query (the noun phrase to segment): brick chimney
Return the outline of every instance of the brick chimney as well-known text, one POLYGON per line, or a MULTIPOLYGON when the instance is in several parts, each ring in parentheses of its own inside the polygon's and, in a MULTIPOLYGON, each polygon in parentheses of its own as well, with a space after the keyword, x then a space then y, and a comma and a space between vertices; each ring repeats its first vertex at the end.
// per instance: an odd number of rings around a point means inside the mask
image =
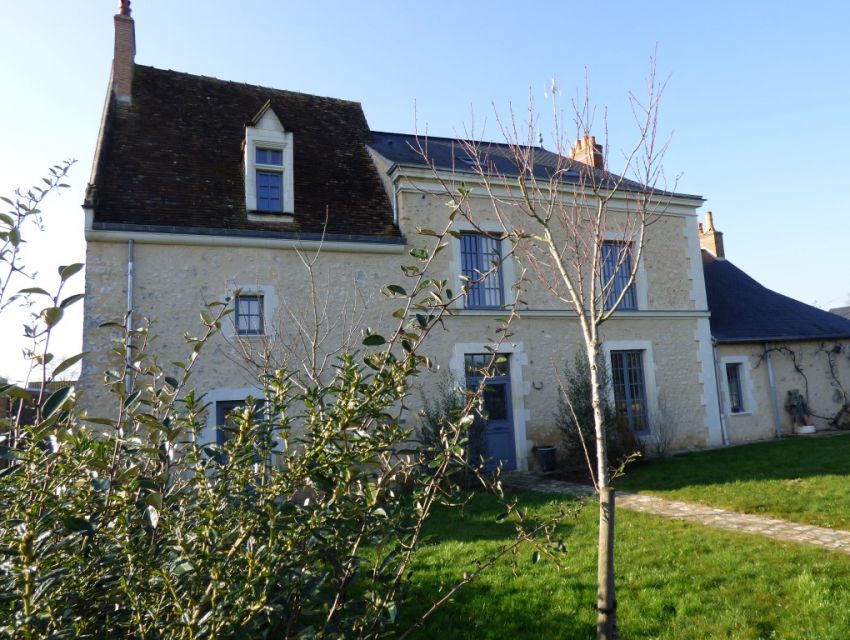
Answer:
POLYGON ((131 16, 130 0, 120 0, 119 11, 114 17, 115 33, 114 52, 111 81, 112 91, 119 104, 132 104, 132 85, 134 68, 135 46, 135 36, 134 21, 131 16))
POLYGON ((713 215, 710 211, 706 213, 706 224, 698 223, 698 227, 700 243, 701 248, 706 250, 717 258, 725 259, 725 255, 723 241, 723 233, 716 230, 713 223, 713 215))
POLYGON ((604 168, 604 160, 602 152, 602 146, 595 141, 595 136, 584 134, 575 144, 569 153, 569 158, 598 169, 604 168))

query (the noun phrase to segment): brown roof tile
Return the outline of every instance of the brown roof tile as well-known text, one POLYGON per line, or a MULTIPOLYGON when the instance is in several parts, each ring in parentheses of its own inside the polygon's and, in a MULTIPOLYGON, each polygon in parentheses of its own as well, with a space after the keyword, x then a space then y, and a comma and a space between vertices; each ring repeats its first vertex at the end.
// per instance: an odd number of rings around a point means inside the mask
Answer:
POLYGON ((89 192, 96 225, 130 225, 244 231, 279 231, 307 234, 322 233, 327 212, 327 233, 344 236, 400 236, 399 230, 393 225, 390 201, 366 148, 370 131, 359 103, 225 81, 135 65, 132 105, 110 104, 95 180, 89 192), (242 151, 246 126, 267 102, 294 137, 294 223, 250 222, 246 216, 242 151))

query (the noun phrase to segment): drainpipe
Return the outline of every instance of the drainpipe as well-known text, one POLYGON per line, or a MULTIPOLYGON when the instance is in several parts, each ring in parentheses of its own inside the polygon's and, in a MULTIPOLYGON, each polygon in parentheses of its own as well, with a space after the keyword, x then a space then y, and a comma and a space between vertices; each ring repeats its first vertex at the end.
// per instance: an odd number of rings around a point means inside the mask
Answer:
MULTIPOLYGON (((133 322, 134 298, 134 240, 130 239, 128 242, 127 284, 127 332, 125 348, 126 358, 128 366, 132 363, 132 342, 130 332, 132 330, 133 322)), ((132 379, 128 372, 125 381, 125 391, 129 394, 131 390, 130 385, 132 379)))
POLYGON ((764 343, 764 354, 767 365, 772 408, 775 430, 777 438, 781 438, 783 436, 781 424, 774 371, 772 363, 771 352, 768 343, 764 343))
POLYGON ((728 435, 727 426, 724 409, 722 401, 721 384, 720 382, 721 378, 719 368, 719 359, 717 353, 717 340, 713 337, 711 338, 712 346, 712 351, 714 363, 714 369, 718 408, 720 419, 722 442, 724 446, 731 445, 730 440, 728 435))

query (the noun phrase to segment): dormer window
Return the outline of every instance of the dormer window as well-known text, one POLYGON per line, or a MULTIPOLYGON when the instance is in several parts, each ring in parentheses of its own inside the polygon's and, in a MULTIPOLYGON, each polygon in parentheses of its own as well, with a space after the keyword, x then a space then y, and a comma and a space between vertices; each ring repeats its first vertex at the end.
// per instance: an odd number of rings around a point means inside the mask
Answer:
POLYGON ((283 152, 279 149, 256 148, 256 178, 257 200, 257 210, 263 212, 283 212, 283 152))
POLYGON ((279 217, 294 214, 293 173, 293 133, 286 130, 268 103, 246 128, 245 151, 245 170, 246 208, 249 218, 256 217, 264 220, 271 216, 279 217))

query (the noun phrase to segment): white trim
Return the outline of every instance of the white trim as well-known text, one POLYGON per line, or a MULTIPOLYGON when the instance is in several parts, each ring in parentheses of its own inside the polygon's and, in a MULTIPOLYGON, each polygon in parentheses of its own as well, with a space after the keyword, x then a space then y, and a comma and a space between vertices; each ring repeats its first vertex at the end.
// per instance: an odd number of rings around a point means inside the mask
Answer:
POLYGON ((612 374, 611 351, 641 351, 645 354, 642 359, 647 405, 647 416, 650 420, 650 434, 645 435, 651 435, 652 417, 659 414, 658 398, 659 390, 656 381, 656 368, 651 341, 642 340, 605 340, 603 344, 604 358, 609 380, 608 391, 609 401, 613 407, 615 402, 612 380, 612 374))
POLYGON ((698 320, 694 338, 697 342, 697 361, 700 366, 699 373, 699 381, 702 386, 701 402, 705 408, 704 424, 707 435, 707 446, 712 447, 718 447, 728 443, 720 408, 718 381, 715 359, 716 352, 711 336, 709 319, 707 315, 698 320))
POLYGON ((204 401, 208 404, 206 424, 201 434, 201 444, 208 444, 216 442, 216 436, 217 402, 242 401, 251 396, 259 400, 264 398, 262 388, 255 387, 227 388, 223 387, 207 391, 204 395, 204 401))
POLYGON ((687 242, 687 256, 689 261, 688 274, 688 278, 691 282, 690 297, 693 302, 696 309, 707 309, 707 297, 702 263, 701 250, 696 219, 692 223, 685 222, 685 230, 684 234, 687 242))
MULTIPOLYGON (((528 459, 533 443, 527 439, 527 423, 530 418, 530 411, 525 408, 525 397, 531 393, 531 382, 523 379, 522 368, 528 365, 529 361, 522 342, 515 343, 502 343, 498 345, 497 352, 512 355, 509 359, 511 396, 513 415, 514 442, 517 470, 528 471, 528 459)), ((453 347, 452 354, 449 361, 449 368, 458 381, 465 382, 465 374, 464 355, 471 353, 485 353, 494 347, 492 343, 477 342, 473 343, 456 343, 453 347)))
POLYGON ((734 356, 720 356, 720 365, 722 380, 722 402, 725 415, 729 418, 751 415, 758 412, 758 405, 755 399, 749 357, 745 355, 736 355, 734 356), (728 378, 726 367, 729 363, 739 365, 739 378, 745 411, 735 413, 731 412, 731 396, 728 384, 728 378))
MULTIPOLYGON (((504 257, 501 264, 502 288, 504 307, 511 307, 516 304, 517 290, 512 286, 516 281, 516 269, 515 258, 511 255, 507 255, 510 251, 510 239, 501 239, 500 244, 500 254, 504 257)), ((451 237, 451 254, 450 267, 452 280, 455 284, 455 288, 458 293, 466 283, 462 279, 461 238, 451 237)), ((504 234, 504 229, 499 223, 494 221, 482 222, 476 226, 463 219, 457 219, 453 225, 453 230, 460 233, 481 231, 500 235, 504 234)), ((452 308, 456 308, 464 313, 481 312, 486 315, 494 312, 500 314, 509 314, 508 309, 480 309, 464 309, 465 300, 461 299, 452 308)))
POLYGON ((235 294, 236 290, 245 295, 260 295, 263 299, 263 334, 255 335, 241 335, 237 333, 235 325, 236 319, 235 309, 223 322, 221 327, 222 335, 226 338, 231 339, 250 340, 273 336, 275 332, 275 325, 268 320, 277 318, 278 298, 274 287, 269 284, 255 283, 249 284, 232 282, 227 280, 223 299, 231 298, 231 305, 235 305, 235 294))
MULTIPOLYGON (((400 192, 428 193, 442 195, 446 195, 446 184, 463 183, 469 190, 469 198, 481 198, 489 200, 491 196, 484 187, 480 186, 481 178, 476 173, 460 171, 452 172, 395 164, 387 173, 392 181, 403 180, 406 184, 400 187, 400 192)), ((691 196, 687 194, 677 194, 672 196, 657 195, 649 204, 654 207, 662 207, 661 211, 653 211, 652 215, 696 218, 696 208, 701 206, 706 200, 700 196, 691 196)), ((516 178, 507 177, 507 187, 498 176, 494 176, 493 195, 502 198, 520 199, 516 178)), ((630 211, 629 207, 641 193, 636 191, 619 190, 609 201, 610 211, 630 211)), ((563 195, 571 199, 576 198, 574 189, 582 186, 564 182, 560 191, 563 195)), ((601 190, 599 196, 604 198, 610 195, 609 191, 601 190)), ((592 195, 592 191, 586 187, 587 196, 592 195)))
MULTIPOLYGON (((647 311, 640 310, 616 312, 607 322, 612 323, 619 321, 652 320, 659 319, 707 319, 711 314, 707 311, 675 310, 655 310, 647 311)), ((577 314, 573 310, 563 309, 534 309, 522 308, 517 310, 517 316, 521 318, 576 318, 577 314)), ((451 317, 464 318, 477 318, 484 317, 503 318, 509 316, 511 312, 507 309, 474 309, 452 308, 451 317)))
MULTIPOLYGON (((282 175, 283 201, 281 214, 294 214, 294 191, 293 133, 285 130, 279 119, 272 109, 268 109, 255 126, 246 126, 244 153, 246 210, 250 212, 257 212, 256 169, 278 172, 282 175), (283 160, 282 166, 260 165, 256 163, 256 148, 266 148, 282 151, 283 160)), ((274 212, 263 211, 259 214, 274 216, 274 212)))
POLYGON ((265 248, 283 250, 315 250, 320 248, 324 251, 333 252, 367 253, 376 254, 401 254, 406 252, 406 243, 391 243, 375 242, 314 240, 260 237, 213 235, 202 234, 115 230, 93 230, 93 208, 84 207, 85 218, 84 237, 87 242, 126 243, 129 239, 141 244, 216 247, 251 248, 265 248))

